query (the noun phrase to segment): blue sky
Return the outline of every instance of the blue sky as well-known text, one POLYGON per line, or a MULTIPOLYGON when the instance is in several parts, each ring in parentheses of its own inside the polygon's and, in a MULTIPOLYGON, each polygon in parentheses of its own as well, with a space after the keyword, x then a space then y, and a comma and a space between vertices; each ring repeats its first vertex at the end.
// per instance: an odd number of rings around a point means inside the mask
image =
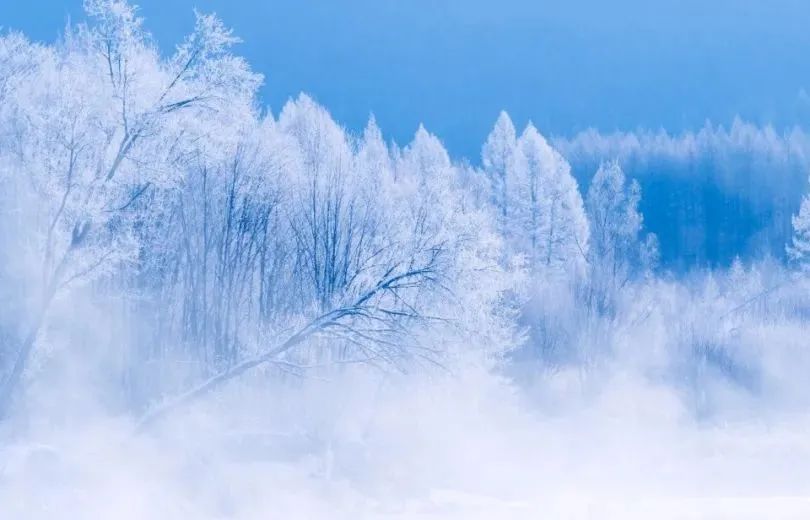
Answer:
MULTIPOLYGON (((591 126, 604 130, 664 127, 672 132, 700 126, 706 119, 727 124, 736 114, 756 122, 784 126, 803 122, 810 112, 810 65, 810 2, 803 0, 645 0, 586 1, 476 0, 273 0, 140 0, 141 12, 159 43, 168 50, 192 27, 192 8, 217 12, 245 42, 238 49, 267 79, 261 96, 276 112, 287 98, 305 90, 329 108, 337 119, 352 129, 361 128, 372 111, 389 137, 405 143, 421 121, 443 139, 453 154, 477 159, 479 147, 501 107, 509 111, 519 125, 531 119, 546 133, 567 135, 591 126)), ((0 25, 20 29, 35 39, 51 40, 68 18, 81 19, 81 0, 1 0, 0 25)))

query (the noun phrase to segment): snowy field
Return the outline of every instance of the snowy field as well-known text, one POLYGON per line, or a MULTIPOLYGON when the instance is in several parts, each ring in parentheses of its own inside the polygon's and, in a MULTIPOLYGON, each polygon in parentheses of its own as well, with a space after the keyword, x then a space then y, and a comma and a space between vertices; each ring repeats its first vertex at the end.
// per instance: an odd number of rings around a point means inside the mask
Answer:
POLYGON ((772 417, 767 420, 731 420, 696 423, 666 389, 644 386, 626 379, 608 383, 598 397, 585 403, 563 374, 554 377, 547 390, 570 402, 568 410, 529 411, 517 395, 480 373, 475 380, 443 380, 418 385, 380 387, 378 379, 348 393, 349 384, 321 383, 296 391, 295 401, 279 408, 277 399, 292 399, 294 394, 279 392, 262 407, 244 405, 244 394, 226 396, 217 408, 200 409, 153 432, 134 436, 127 421, 91 421, 75 429, 54 431, 31 425, 31 434, 4 446, 0 498, 12 518, 92 518, 229 518, 248 519, 271 518, 397 518, 726 519, 801 519, 809 514, 810 446, 806 434, 809 418, 799 415, 772 417))

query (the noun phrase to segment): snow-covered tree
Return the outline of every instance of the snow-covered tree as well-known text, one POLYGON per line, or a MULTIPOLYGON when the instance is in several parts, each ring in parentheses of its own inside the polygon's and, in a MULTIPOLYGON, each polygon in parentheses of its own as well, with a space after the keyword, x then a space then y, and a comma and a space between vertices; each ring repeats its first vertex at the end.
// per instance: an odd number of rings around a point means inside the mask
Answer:
POLYGON ((35 312, 18 345, 0 393, 0 416, 14 393, 27 364, 50 303, 59 292, 72 285, 89 281, 136 257, 138 248, 133 226, 138 199, 152 187, 170 184, 191 148, 190 144, 210 133, 199 121, 229 111, 238 119, 248 113, 261 77, 251 72, 245 62, 228 51, 235 40, 215 16, 198 15, 195 30, 170 60, 160 58, 133 7, 121 0, 89 0, 84 4, 91 23, 70 29, 61 43, 43 50, 31 48, 29 57, 35 63, 5 99, 9 120, 3 121, 3 128, 13 128, 14 147, 0 146, 6 172, 26 172, 15 177, 15 188, 21 196, 6 202, 20 204, 19 211, 27 216, 27 234, 21 244, 41 271, 31 293, 39 295, 35 312))
POLYGON ((510 214, 510 185, 514 181, 522 165, 517 144, 516 130, 510 116, 502 110, 482 148, 481 156, 484 170, 489 178, 493 195, 493 202, 498 210, 504 225, 510 214))
POLYGON ((727 273, 725 290, 735 309, 746 310, 754 310, 756 307, 754 300, 763 295, 763 285, 762 274, 756 265, 746 266, 738 255, 732 262, 727 273))
POLYGON ((399 182, 409 184, 414 191, 408 196, 407 214, 399 214, 397 220, 406 223, 414 241, 432 240, 442 244, 450 254, 444 259, 449 292, 436 293, 432 298, 433 312, 451 319, 452 327, 426 330, 428 337, 424 340, 438 345, 458 355, 473 356, 483 354, 498 357, 514 345, 513 309, 504 303, 504 294, 515 289, 517 283, 521 281, 520 272, 502 265, 506 245, 498 227, 493 221, 492 206, 486 201, 477 200, 475 187, 466 183, 466 176, 471 174, 468 168, 454 164, 440 140, 420 125, 411 143, 405 147, 397 164, 399 182), (486 345, 486 352, 469 352, 470 338, 477 338, 475 344, 486 345))
POLYGON ((299 187, 293 195, 295 202, 290 214, 291 228, 296 240, 296 251, 300 271, 296 277, 302 285, 303 295, 313 295, 322 309, 328 309, 347 286, 367 254, 374 246, 373 238, 377 220, 372 206, 364 199, 363 184, 352 171, 354 161, 350 142, 344 130, 334 122, 328 112, 308 97, 303 95, 286 105, 279 118, 279 128, 294 137, 298 143, 304 168, 299 187))
POLYGON ((384 140, 382 133, 373 115, 369 120, 360 138, 356 144, 355 164, 354 169, 361 183, 370 183, 369 188, 374 191, 391 185, 394 179, 393 163, 389 149, 384 140))
POLYGON ((635 180, 628 182, 618 162, 612 161, 601 165, 592 180, 587 195, 586 202, 591 230, 591 245, 589 258, 590 270, 590 283, 593 301, 597 308, 603 311, 607 310, 616 292, 625 286, 636 273, 651 267, 656 258, 657 242, 654 236, 650 236, 641 244, 639 238, 643 223, 643 217, 638 208, 641 197, 641 189, 635 180))
POLYGON ((32 44, 21 34, 13 32, 0 35, 0 103, 15 89, 24 78, 27 72, 31 71, 36 65, 36 55, 42 51, 41 47, 32 44))
POLYGON ((787 248, 788 256, 790 260, 800 271, 805 272, 810 271, 810 195, 805 195, 802 200, 798 214, 792 216, 793 237, 790 244, 787 248))
POLYGON ((519 139, 519 150, 525 164, 518 172, 513 190, 514 226, 519 250, 528 256, 530 267, 536 273, 575 275, 582 272, 589 246, 589 232, 588 223, 578 185, 571 172, 570 167, 563 157, 551 147, 530 122, 519 139))

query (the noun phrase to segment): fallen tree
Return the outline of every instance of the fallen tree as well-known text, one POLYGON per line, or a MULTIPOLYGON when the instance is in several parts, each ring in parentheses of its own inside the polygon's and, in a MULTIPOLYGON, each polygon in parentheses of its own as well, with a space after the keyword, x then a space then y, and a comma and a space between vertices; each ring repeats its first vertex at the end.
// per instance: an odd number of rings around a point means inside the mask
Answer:
POLYGON ((421 313, 415 304, 408 302, 403 292, 421 289, 429 284, 438 283, 439 272, 437 268, 442 251, 441 247, 434 247, 427 251, 427 259, 416 267, 412 261, 406 265, 398 263, 388 268, 379 280, 348 305, 340 306, 311 320, 280 344, 259 355, 244 360, 218 373, 186 391, 167 400, 145 413, 137 423, 136 430, 143 431, 177 409, 181 408, 203 397, 208 393, 254 368, 271 363, 284 363, 282 356, 316 336, 324 334, 347 342, 356 347, 367 357, 362 360, 369 363, 379 360, 391 365, 400 357, 419 357, 428 358, 437 351, 402 341, 407 333, 406 322, 439 319, 421 313))

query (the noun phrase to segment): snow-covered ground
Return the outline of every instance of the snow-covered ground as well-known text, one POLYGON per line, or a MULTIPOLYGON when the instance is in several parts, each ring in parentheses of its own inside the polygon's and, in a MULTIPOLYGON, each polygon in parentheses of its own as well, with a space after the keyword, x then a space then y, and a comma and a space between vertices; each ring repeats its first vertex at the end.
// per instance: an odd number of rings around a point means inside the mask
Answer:
MULTIPOLYGON (((658 519, 802 519, 810 516, 810 417, 792 415, 753 420, 695 421, 670 391, 617 377, 594 398, 581 399, 557 394, 564 407, 540 410, 496 378, 481 374, 443 379, 417 385, 401 382, 379 385, 379 378, 355 384, 312 382, 310 388, 273 392, 265 407, 247 406, 244 393, 228 393, 216 407, 198 408, 147 433, 132 435, 130 422, 101 419, 59 429, 30 422, 28 436, 7 443, 3 450, 0 496, 7 518, 141 519, 145 518, 330 519, 370 518, 437 519, 441 518, 658 519)), ((549 393, 565 386, 558 381, 549 382, 549 393)))

